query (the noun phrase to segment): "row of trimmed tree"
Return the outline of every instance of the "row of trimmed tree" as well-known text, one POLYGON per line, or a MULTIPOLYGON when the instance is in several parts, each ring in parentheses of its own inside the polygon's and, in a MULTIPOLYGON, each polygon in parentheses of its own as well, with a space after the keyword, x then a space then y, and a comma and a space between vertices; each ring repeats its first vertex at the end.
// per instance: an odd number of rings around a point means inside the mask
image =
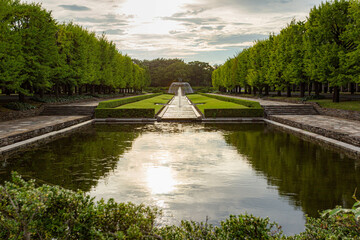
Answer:
POLYGON ((245 88, 246 93, 257 92, 268 94, 270 87, 278 91, 287 90, 287 95, 291 97, 291 91, 298 89, 303 98, 306 85, 318 95, 322 86, 326 86, 325 91, 333 92, 333 101, 338 103, 340 86, 348 85, 353 91, 355 83, 360 83, 360 2, 356 0, 336 0, 329 2, 325 2, 311 10, 307 21, 293 21, 277 35, 271 34, 268 39, 255 42, 253 46, 244 50, 235 57, 229 60, 213 72, 212 79, 213 87, 230 90, 245 88))
POLYGON ((32 3, 21 3, 17 0, 0 0, 0 88, 6 92, 18 92, 21 101, 25 95, 37 94, 42 95, 46 92, 50 92, 56 95, 67 93, 68 94, 89 92, 94 93, 108 93, 118 89, 128 92, 137 91, 150 84, 150 78, 144 69, 133 63, 131 58, 118 52, 114 43, 107 40, 104 35, 98 36, 82 27, 72 23, 66 24, 58 24, 49 13, 38 4, 32 3))

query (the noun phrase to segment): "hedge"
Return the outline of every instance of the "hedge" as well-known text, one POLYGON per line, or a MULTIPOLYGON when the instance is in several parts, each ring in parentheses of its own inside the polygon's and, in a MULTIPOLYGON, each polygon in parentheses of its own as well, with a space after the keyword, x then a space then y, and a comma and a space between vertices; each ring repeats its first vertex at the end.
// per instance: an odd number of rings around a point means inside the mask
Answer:
POLYGON ((156 93, 154 94, 144 95, 127 98, 118 99, 106 101, 100 102, 97 108, 98 109, 109 109, 119 107, 119 106, 138 101, 154 97, 162 94, 160 93, 156 93))
POLYGON ((232 98, 221 96, 209 94, 201 93, 198 94, 213 98, 223 101, 231 102, 245 106, 251 108, 256 108, 263 109, 259 103, 254 101, 245 100, 236 98, 232 98))
POLYGON ((246 109, 205 109, 204 112, 204 116, 207 118, 211 118, 228 117, 226 118, 235 117, 263 117, 263 109, 255 108, 250 108, 246 109))
POLYGON ((105 108, 99 108, 95 109, 95 118, 154 118, 155 114, 155 109, 125 109, 105 108))
POLYGON ((228 97, 209 94, 200 93, 198 93, 207 97, 214 98, 223 101, 231 102, 242 105, 248 107, 248 109, 206 109, 204 110, 204 114, 206 118, 225 117, 263 117, 264 113, 264 111, 260 104, 258 102, 228 97))

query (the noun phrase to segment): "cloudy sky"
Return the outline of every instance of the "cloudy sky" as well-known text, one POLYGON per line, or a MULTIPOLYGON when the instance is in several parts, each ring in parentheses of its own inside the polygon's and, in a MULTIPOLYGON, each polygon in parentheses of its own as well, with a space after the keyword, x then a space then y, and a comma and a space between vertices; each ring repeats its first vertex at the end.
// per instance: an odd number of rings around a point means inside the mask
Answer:
POLYGON ((266 38, 272 32, 276 33, 294 18, 298 20, 305 20, 311 8, 315 5, 319 5, 322 0, 100 0, 26 0, 26 1, 42 3, 43 7, 53 12, 53 16, 60 22, 67 22, 72 21, 100 34, 105 32, 109 40, 114 41, 121 52, 135 58, 141 59, 168 58, 182 58, 187 62, 196 60, 208 62, 212 64, 220 64, 252 44, 254 40, 266 38))

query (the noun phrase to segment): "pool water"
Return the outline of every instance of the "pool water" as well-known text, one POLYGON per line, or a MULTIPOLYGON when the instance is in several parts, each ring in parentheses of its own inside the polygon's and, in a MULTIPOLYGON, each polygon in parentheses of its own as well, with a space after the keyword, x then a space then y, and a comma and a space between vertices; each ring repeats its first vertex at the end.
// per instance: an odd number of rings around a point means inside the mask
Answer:
POLYGON ((157 123, 146 125, 95 125, 35 149, 16 155, 0 164, 0 181, 9 180, 11 171, 17 171, 27 179, 34 178, 43 183, 60 185, 69 189, 81 189, 97 199, 103 198, 126 202, 142 203, 163 209, 163 216, 159 220, 159 224, 178 224, 182 219, 204 221, 208 218, 210 223, 217 224, 231 215, 246 213, 268 218, 281 224, 285 234, 290 235, 304 231, 305 215, 318 216, 318 211, 341 205, 350 208, 354 202, 352 196, 355 189, 360 189, 360 162, 289 134, 277 130, 265 124, 199 124, 157 123))

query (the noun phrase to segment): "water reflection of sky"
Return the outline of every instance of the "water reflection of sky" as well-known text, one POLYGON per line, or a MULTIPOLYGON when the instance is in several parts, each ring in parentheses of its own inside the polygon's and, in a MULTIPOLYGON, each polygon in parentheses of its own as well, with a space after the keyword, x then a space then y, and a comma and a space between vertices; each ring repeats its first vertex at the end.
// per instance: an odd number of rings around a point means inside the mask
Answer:
MULTIPOLYGON (((164 217, 160 220, 164 223, 175 224, 184 219, 199 221, 204 221, 208 215, 211 223, 218 223, 226 218, 231 214, 251 213, 255 215, 264 217, 269 216, 271 220, 276 221, 284 227, 285 233, 290 234, 303 231, 304 219, 301 209, 294 209, 285 197, 280 197, 277 190, 273 186, 269 186, 265 177, 253 170, 244 156, 240 155, 234 147, 227 145, 223 137, 223 131, 209 131, 199 124, 195 129, 189 125, 173 124, 162 126, 162 132, 152 131, 145 132, 134 141, 131 149, 120 157, 116 169, 105 178, 99 181, 97 185, 91 190, 90 194, 98 199, 102 198, 107 199, 112 198, 124 202, 130 201, 159 207, 163 209, 164 217)), ((154 128, 160 127, 155 125, 154 128)))

